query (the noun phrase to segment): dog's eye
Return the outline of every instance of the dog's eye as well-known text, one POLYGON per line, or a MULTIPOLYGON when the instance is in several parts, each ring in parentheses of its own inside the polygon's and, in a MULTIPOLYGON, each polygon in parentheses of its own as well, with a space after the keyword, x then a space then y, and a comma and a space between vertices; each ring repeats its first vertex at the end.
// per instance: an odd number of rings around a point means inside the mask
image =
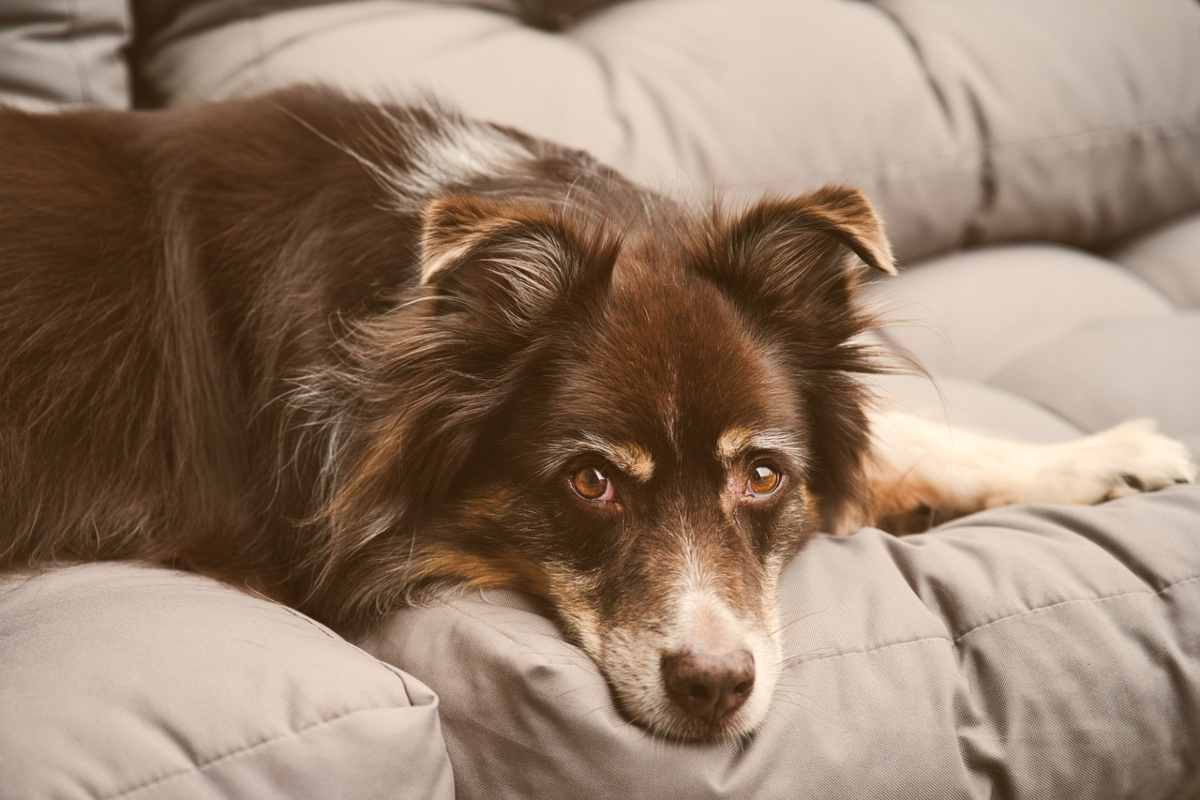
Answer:
POLYGON ((602 470, 594 466, 585 466, 574 471, 570 478, 570 483, 574 492, 585 500, 600 502, 612 500, 615 493, 612 483, 602 470))
POLYGON ((756 497, 762 497, 774 493, 782 483, 782 474, 773 466, 764 462, 759 462, 752 467, 746 485, 746 494, 756 497))

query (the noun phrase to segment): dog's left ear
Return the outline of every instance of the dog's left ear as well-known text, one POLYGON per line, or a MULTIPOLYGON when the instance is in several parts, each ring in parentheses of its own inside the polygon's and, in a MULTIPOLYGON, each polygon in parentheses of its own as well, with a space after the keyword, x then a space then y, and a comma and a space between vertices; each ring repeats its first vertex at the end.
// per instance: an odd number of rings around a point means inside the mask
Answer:
POLYGON ((804 196, 764 200, 731 219, 716 217, 710 245, 698 260, 698 269, 727 292, 752 318, 777 331, 796 344, 808 343, 813 353, 831 353, 875 323, 856 306, 856 295, 864 265, 889 274, 896 274, 894 258, 880 219, 861 191, 831 185, 804 196))
POLYGON ((807 295, 833 293, 832 300, 852 290, 857 281, 855 265, 861 263, 890 274, 897 273, 893 256, 881 221, 862 192, 848 187, 829 186, 803 196, 763 200, 731 220, 717 222, 716 241, 702 269, 743 300, 754 302, 761 309, 781 303, 787 305, 807 295))
POLYGON ((894 257, 879 218, 861 191, 833 185, 801 197, 765 200, 731 220, 718 218, 710 247, 700 260, 699 269, 735 300, 747 317, 769 334, 788 359, 805 406, 813 455, 810 485, 819 500, 825 526, 836 527, 841 514, 860 499, 862 462, 870 441, 866 415, 867 393, 854 374, 888 371, 862 335, 877 325, 875 318, 856 301, 863 265, 895 275, 894 257))

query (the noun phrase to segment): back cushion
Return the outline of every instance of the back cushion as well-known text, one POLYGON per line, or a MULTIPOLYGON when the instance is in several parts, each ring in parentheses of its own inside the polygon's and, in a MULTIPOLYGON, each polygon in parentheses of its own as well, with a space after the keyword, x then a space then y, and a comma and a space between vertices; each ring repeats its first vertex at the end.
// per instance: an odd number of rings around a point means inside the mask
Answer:
POLYGON ((531 26, 513 14, 496 13, 497 0, 475 3, 362 0, 341 3, 265 2, 242 4, 211 0, 189 13, 207 13, 204 26, 164 28, 145 49, 138 68, 163 102, 178 103, 254 92, 299 80, 319 80, 378 97, 404 98, 430 89, 468 112, 585 149, 632 176, 657 187, 703 199, 715 189, 737 201, 767 193, 797 193, 829 181, 860 185, 880 206, 904 261, 983 243, 1037 238, 1096 248, 1200 206, 1200 7, 1194 0, 1061 0, 988 0, 959 5, 938 0, 880 0, 873 2, 766 0, 636 0, 604 6, 554 34, 531 26))
POLYGON ((90 105, 123 109, 130 105, 130 79, 124 53, 131 40, 132 29, 127 0, 92 0, 68 3, 39 0, 4 0, 0 5, 0 103, 34 109, 53 108, 63 105, 90 105))

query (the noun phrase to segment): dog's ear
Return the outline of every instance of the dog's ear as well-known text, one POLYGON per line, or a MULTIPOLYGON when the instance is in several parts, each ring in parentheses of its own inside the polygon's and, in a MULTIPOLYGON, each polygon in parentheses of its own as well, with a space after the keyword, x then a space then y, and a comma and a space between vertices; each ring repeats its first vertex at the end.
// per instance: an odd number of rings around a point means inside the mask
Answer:
POLYGON ((821 502, 824 524, 833 527, 848 504, 859 500, 863 459, 870 441, 866 416, 867 392, 853 374, 890 371, 862 336, 877 325, 875 318, 856 301, 863 265, 894 275, 896 266, 879 218, 861 191, 833 185, 795 198, 765 200, 732 219, 716 218, 713 241, 699 268, 734 298, 748 318, 765 330, 791 362, 799 393, 804 398, 814 458, 811 487, 821 502))
POLYGON ((579 228, 551 210, 535 203, 497 202, 470 196, 450 196, 431 201, 422 212, 421 257, 421 282, 437 299, 440 312, 464 314, 463 320, 478 326, 493 327, 492 333, 505 336, 531 334, 553 311, 569 307, 575 295, 608 282, 615 257, 614 245, 590 230, 579 228))
POLYGON ((502 415, 516 388, 570 316, 579 312, 608 285, 617 244, 595 232, 572 225, 553 210, 532 204, 502 203, 471 197, 449 197, 432 201, 423 213, 420 295, 360 325, 347 344, 345 402, 355 409, 354 441, 344 442, 344 462, 321 515, 345 549, 361 549, 375 536, 409 527, 440 503, 475 451, 488 424, 502 415))
POLYGON ((715 245, 702 267, 718 282, 760 313, 798 311, 800 305, 816 302, 848 303, 858 282, 858 265, 864 264, 890 274, 896 274, 893 256, 880 219, 861 191, 845 187, 829 186, 807 195, 761 201, 731 220, 717 220, 715 245))

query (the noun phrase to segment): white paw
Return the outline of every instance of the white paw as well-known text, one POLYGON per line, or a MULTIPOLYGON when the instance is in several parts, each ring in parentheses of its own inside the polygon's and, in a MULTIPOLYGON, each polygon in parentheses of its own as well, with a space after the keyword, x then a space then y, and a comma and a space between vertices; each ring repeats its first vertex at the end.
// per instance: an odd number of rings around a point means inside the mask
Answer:
POLYGON ((1186 446, 1157 432, 1157 424, 1151 419, 1137 419, 1081 439, 1050 446, 1033 484, 1027 488, 1033 502, 1089 504, 1144 491, 1154 491, 1176 483, 1191 483, 1197 481, 1198 469, 1186 446))

